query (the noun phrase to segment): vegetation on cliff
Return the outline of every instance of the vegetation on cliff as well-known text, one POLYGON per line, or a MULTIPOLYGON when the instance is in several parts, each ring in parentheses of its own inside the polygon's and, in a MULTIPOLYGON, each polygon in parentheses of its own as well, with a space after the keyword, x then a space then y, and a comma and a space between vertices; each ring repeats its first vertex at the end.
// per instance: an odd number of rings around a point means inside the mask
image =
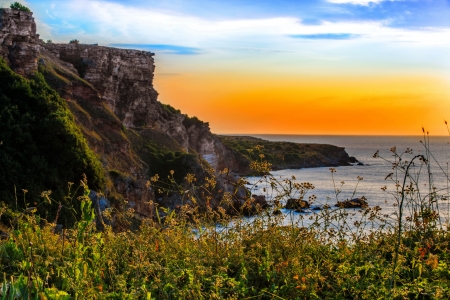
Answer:
MULTIPOLYGON (((55 198, 61 201, 67 190, 67 182, 79 182, 84 173, 93 187, 100 189, 104 186, 105 177, 99 160, 88 146, 64 100, 53 90, 47 85, 42 75, 38 73, 34 75, 28 80, 14 73, 3 60, 0 60, 0 133, 0 163, 2 171, 0 173, 0 200, 8 203, 15 208, 23 208, 34 206, 34 202, 41 202, 41 191, 51 191, 55 198)), ((48 214, 49 218, 56 213, 56 209, 52 210, 43 204, 38 209, 41 214, 48 214)), ((66 218, 65 222, 70 222, 70 218, 66 218)))
POLYGON ((12 9, 28 12, 30 12, 30 9, 27 7, 23 5, 18 2, 15 2, 11 4, 10 7, 12 9))
POLYGON ((344 149, 336 146, 323 144, 301 144, 290 142, 273 142, 250 136, 235 136, 221 135, 220 137, 225 145, 241 155, 247 158, 247 165, 252 160, 259 160, 261 153, 267 162, 271 163, 273 170, 281 169, 315 167, 348 165, 356 161, 356 159, 348 156, 344 149), (249 149, 254 149, 257 145, 261 147, 259 152, 249 151, 249 149))

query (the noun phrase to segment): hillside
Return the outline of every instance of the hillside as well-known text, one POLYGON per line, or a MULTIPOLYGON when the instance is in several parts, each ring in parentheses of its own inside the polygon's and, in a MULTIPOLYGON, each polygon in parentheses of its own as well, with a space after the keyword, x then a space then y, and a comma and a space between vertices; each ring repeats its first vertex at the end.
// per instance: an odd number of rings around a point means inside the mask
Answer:
POLYGON ((294 169, 329 166, 345 166, 358 161, 353 157, 349 157, 344 148, 326 144, 304 144, 288 142, 273 142, 250 136, 239 136, 219 135, 223 143, 245 158, 247 166, 252 161, 261 159, 260 154, 264 155, 263 159, 272 164, 272 170, 287 169, 294 169), (258 146, 262 146, 259 151, 248 151, 258 146))

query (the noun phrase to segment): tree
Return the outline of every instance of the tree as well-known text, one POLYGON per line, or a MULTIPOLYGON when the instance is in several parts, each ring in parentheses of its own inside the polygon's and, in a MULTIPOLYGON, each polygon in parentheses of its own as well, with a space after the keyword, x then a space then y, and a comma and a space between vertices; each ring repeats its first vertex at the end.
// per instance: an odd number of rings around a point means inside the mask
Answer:
POLYGON ((10 7, 12 9, 28 12, 31 12, 31 10, 27 7, 23 5, 18 2, 15 2, 11 4, 10 7))

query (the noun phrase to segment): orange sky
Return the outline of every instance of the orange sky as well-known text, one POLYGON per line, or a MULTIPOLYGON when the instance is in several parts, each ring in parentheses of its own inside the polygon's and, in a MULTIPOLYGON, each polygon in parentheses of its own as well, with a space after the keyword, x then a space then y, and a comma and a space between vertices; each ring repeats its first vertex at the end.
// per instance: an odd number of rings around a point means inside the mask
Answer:
POLYGON ((423 126, 433 135, 447 135, 444 119, 450 119, 450 97, 449 82, 437 75, 381 74, 336 74, 332 75, 278 74, 271 74, 267 72, 216 72, 209 70, 173 75, 155 74, 155 86, 160 95, 160 101, 169 104, 191 116, 195 116, 210 123, 211 130, 216 133, 320 134, 419 135, 423 126))

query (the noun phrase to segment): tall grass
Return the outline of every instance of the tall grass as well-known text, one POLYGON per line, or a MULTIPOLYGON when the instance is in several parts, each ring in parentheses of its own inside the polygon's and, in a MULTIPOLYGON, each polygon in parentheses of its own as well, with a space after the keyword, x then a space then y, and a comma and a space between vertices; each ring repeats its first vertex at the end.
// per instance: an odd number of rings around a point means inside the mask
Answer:
MULTIPOLYGON (((155 210, 155 218, 142 221, 139 230, 115 232, 106 224, 101 232, 96 227, 87 186, 83 182, 84 195, 78 198, 82 213, 74 227, 58 230, 55 223, 42 220, 31 210, 12 212, 9 208, 1 207, 0 214, 9 215, 11 226, 8 230, 9 237, 0 241, 0 263, 4 274, 0 292, 0 299, 264 299, 450 299, 449 245, 450 237, 447 228, 448 216, 443 208, 448 198, 448 190, 435 188, 431 164, 434 160, 429 148, 429 138, 424 135, 425 155, 414 156, 410 149, 400 152, 393 148, 391 159, 381 158, 392 164, 393 172, 386 178, 393 181, 394 189, 386 189, 397 203, 395 215, 384 215, 381 207, 365 207, 349 210, 324 203, 322 210, 295 218, 290 215, 274 214, 288 198, 318 202, 313 195, 309 196, 314 187, 309 183, 298 183, 295 178, 280 179, 269 174, 270 166, 263 158, 252 163, 252 168, 263 174, 256 184, 263 185, 273 207, 250 219, 240 215, 232 217, 225 212, 230 206, 242 213, 242 207, 234 206, 234 192, 222 192, 218 206, 211 205, 217 195, 216 185, 225 173, 198 181, 189 174, 182 183, 176 182, 172 173, 164 184, 156 175, 148 182, 164 193, 183 200, 183 204, 174 210, 155 210), (424 190, 423 179, 428 183, 424 190)), ((243 205, 258 207, 250 195, 243 205)), ((252 190, 245 179, 240 179, 235 190, 245 185, 252 190)), ((336 184, 336 200, 341 202, 339 188, 336 184)), ((333 180, 337 180, 338 174, 331 168, 333 180)))

